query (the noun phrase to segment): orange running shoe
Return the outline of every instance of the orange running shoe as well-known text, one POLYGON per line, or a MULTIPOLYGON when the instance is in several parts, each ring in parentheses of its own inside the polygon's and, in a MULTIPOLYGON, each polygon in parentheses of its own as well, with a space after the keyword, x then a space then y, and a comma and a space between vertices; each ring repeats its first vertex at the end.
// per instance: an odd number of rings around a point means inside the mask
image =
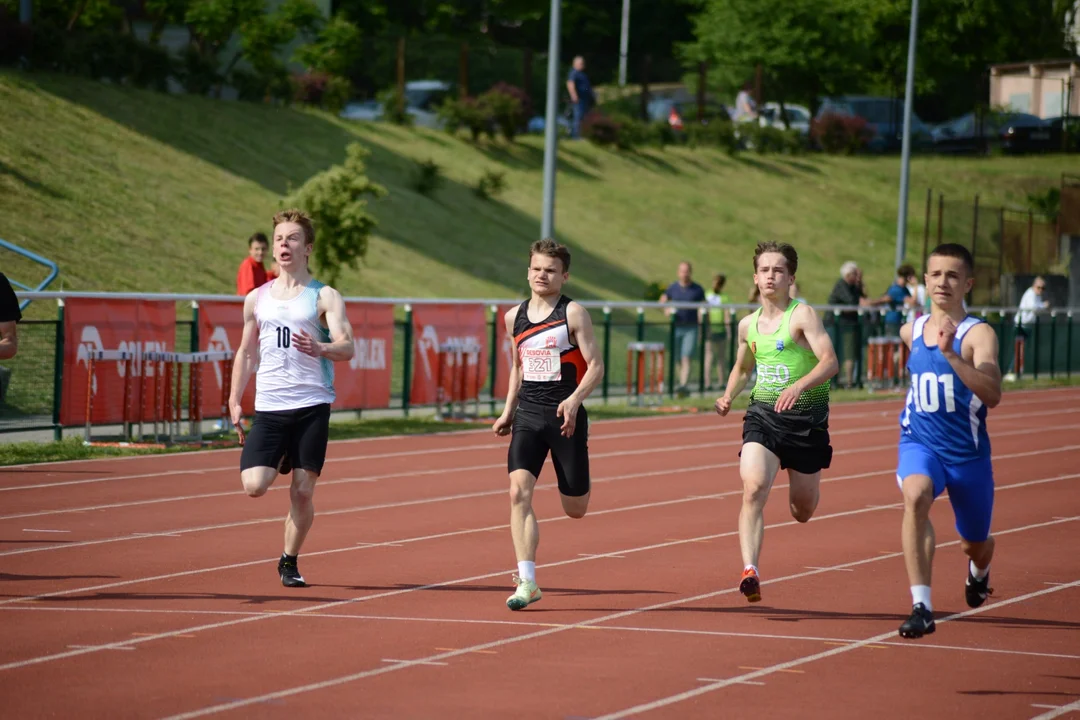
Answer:
POLYGON ((759 578, 756 571, 752 568, 748 568, 744 570, 739 587, 739 591, 747 598, 748 602, 759 602, 761 598, 759 578))

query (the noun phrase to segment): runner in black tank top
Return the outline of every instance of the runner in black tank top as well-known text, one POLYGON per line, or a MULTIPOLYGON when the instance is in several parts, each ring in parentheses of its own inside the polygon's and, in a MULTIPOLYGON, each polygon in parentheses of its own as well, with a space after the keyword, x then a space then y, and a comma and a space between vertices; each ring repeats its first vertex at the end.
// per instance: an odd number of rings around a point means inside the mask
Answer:
POLYGON ((588 415, 582 403, 604 375, 588 312, 560 292, 569 272, 569 251, 551 240, 535 242, 530 251, 529 277, 531 298, 505 314, 506 330, 514 339, 515 358, 509 381, 505 410, 493 427, 497 435, 513 434, 507 456, 511 490, 511 527, 519 573, 513 577, 518 590, 506 600, 510 610, 521 610, 542 596, 535 580, 535 558, 538 541, 538 528, 532 506, 532 491, 550 451, 565 513, 578 519, 586 514, 590 488, 588 449, 588 415))
POLYGON ((539 323, 529 321, 528 312, 529 301, 525 301, 519 306, 514 326, 514 342, 521 360, 523 377, 519 396, 523 402, 555 408, 575 391, 584 375, 587 367, 580 349, 571 340, 567 322, 567 307, 572 301, 563 294, 550 315, 539 323), (557 380, 550 379, 559 376, 557 380))

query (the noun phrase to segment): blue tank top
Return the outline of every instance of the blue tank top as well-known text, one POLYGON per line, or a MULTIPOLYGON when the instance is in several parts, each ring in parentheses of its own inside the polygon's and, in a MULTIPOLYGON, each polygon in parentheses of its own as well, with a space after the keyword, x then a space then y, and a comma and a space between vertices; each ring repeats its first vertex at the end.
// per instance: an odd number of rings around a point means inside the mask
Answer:
MULTIPOLYGON (((915 320, 912 331, 911 351, 907 365, 912 380, 900 420, 902 438, 915 441, 932 451, 945 464, 959 464, 990 457, 990 443, 986 425, 987 409, 980 399, 964 384, 935 344, 929 346, 923 339, 924 327, 931 316, 927 315, 915 320)), ((954 353, 961 354, 962 341, 968 331, 983 320, 969 315, 959 324, 954 342, 954 353)))

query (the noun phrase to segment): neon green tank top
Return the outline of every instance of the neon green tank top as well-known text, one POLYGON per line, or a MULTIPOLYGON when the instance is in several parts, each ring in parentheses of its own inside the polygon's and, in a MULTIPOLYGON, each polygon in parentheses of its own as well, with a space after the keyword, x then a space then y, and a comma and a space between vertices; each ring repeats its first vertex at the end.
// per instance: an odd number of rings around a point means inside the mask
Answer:
MULTIPOLYGON (((777 330, 770 334, 759 333, 758 326, 761 307, 752 314, 747 333, 747 341, 757 363, 757 380, 751 392, 751 402, 771 406, 783 391, 793 383, 809 374, 818 363, 814 353, 795 342, 790 333, 790 316, 800 303, 793 299, 783 315, 777 330)), ((827 411, 829 400, 829 383, 827 380, 816 386, 805 390, 796 401, 794 410, 815 413, 827 411)))
MULTIPOLYGON (((709 323, 714 332, 722 332, 725 328, 724 317, 724 310, 714 307, 709 310, 709 323)), ((722 293, 718 294, 711 291, 705 294, 707 302, 711 305, 722 305, 730 303, 728 295, 722 293)))

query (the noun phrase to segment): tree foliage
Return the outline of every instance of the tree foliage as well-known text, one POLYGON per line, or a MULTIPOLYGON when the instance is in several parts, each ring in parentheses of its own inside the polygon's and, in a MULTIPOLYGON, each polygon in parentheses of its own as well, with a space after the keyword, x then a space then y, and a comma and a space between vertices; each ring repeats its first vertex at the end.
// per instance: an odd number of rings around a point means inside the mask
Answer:
POLYGON ((347 155, 344 164, 335 165, 311 178, 285 200, 282 206, 303 208, 313 220, 316 228, 316 240, 313 250, 313 260, 319 274, 329 285, 334 285, 345 267, 356 269, 360 260, 366 256, 369 237, 378 223, 368 208, 369 200, 386 196, 387 190, 367 177, 365 160, 369 152, 358 143, 351 143, 346 150, 347 155))

